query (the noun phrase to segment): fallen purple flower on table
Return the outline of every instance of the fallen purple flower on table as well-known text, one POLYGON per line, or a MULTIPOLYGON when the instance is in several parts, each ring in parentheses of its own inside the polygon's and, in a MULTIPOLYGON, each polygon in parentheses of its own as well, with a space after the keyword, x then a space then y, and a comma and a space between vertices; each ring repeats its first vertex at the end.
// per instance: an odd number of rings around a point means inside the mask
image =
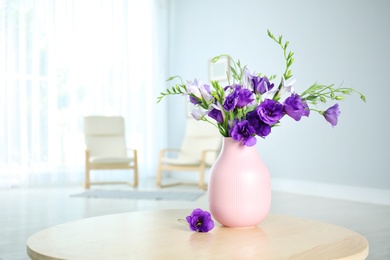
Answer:
POLYGON ((214 223, 209 212, 201 210, 202 209, 198 208, 193 210, 193 211, 190 215, 186 217, 186 220, 189 224, 190 228, 192 231, 203 232, 207 232, 213 229, 214 227, 214 223))

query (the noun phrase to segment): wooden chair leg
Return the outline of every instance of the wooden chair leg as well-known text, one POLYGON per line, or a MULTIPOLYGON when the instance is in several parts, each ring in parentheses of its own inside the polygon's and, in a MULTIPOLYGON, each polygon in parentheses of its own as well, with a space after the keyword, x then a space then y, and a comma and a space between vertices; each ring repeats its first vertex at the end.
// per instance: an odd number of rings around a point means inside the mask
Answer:
POLYGON ((137 165, 134 169, 134 174, 133 187, 137 187, 138 185, 138 168, 137 165))
POLYGON ((162 182, 161 184, 162 178, 162 172, 161 165, 159 165, 157 171, 156 181, 156 185, 159 187, 162 187, 162 182))
POLYGON ((85 180, 84 187, 85 189, 89 189, 90 187, 90 170, 88 166, 86 166, 85 173, 85 180))
POLYGON ((199 187, 204 190, 206 189, 205 186, 204 180, 205 176, 204 178, 205 174, 205 169, 202 167, 199 172, 199 187))
POLYGON ((90 187, 90 175, 89 158, 89 152, 87 149, 85 152, 85 180, 84 187, 85 189, 89 189, 90 187))
POLYGON ((156 185, 161 188, 162 188, 162 159, 164 156, 164 152, 165 154, 164 150, 160 150, 159 158, 158 162, 158 166, 156 180, 156 185))
POLYGON ((134 150, 134 177, 133 186, 136 187, 138 186, 138 163, 137 152, 138 151, 134 150))

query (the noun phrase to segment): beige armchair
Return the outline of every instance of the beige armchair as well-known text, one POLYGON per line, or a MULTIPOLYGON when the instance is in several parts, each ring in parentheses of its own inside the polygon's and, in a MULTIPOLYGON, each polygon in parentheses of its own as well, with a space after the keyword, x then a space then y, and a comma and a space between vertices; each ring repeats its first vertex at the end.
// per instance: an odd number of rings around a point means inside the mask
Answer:
POLYGON ((163 185, 162 183, 163 171, 195 172, 199 172, 199 179, 198 186, 202 189, 206 189, 205 180, 205 173, 206 169, 211 167, 218 155, 222 144, 222 138, 217 128, 206 122, 200 122, 193 119, 187 119, 185 136, 180 149, 164 149, 160 151, 157 173, 157 177, 156 182, 159 187, 164 187, 181 184, 181 182, 177 183, 163 185), (172 158, 167 156, 170 153, 174 153, 176 156, 172 158))
POLYGON ((133 149, 126 149, 124 120, 123 117, 117 116, 105 117, 107 116, 88 116, 84 118, 84 133, 86 149, 85 154, 85 188, 89 189, 92 184, 128 184, 135 187, 138 185, 138 173, 137 150, 133 149), (90 174, 91 170, 108 170, 110 169, 129 169, 134 170, 133 183, 125 181, 111 182, 90 182, 90 174))

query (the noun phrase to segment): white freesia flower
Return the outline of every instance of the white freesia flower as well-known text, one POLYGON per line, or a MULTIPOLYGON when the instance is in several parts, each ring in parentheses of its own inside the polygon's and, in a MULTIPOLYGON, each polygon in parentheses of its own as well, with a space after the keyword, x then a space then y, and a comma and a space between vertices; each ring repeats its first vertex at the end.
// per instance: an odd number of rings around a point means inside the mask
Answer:
POLYGON ((293 85, 296 81, 296 79, 291 80, 290 83, 286 83, 286 82, 283 76, 281 80, 282 85, 279 91, 279 93, 277 88, 274 89, 265 93, 265 98, 273 99, 276 92, 278 92, 277 96, 280 98, 281 97, 286 93, 295 93, 295 88, 294 90, 293 85))
POLYGON ((198 98, 202 98, 202 95, 200 93, 199 88, 193 85, 188 85, 187 88, 187 94, 189 95, 193 95, 198 98))
POLYGON ((188 96, 189 95, 191 95, 191 94, 197 97, 197 98, 201 99, 202 97, 201 93, 197 85, 197 81, 195 79, 195 82, 190 84, 187 84, 187 88, 186 88, 188 96), (196 82, 196 86, 195 84, 196 82))
POLYGON ((207 90, 206 85, 202 84, 200 84, 199 89, 204 100, 207 102, 211 101, 213 98, 214 97, 210 94, 210 90, 209 85, 207 90))
POLYGON ((210 93, 210 86, 202 83, 202 82, 195 79, 194 82, 189 82, 186 87, 187 93, 189 95, 194 95, 196 98, 205 100, 207 102, 213 100, 213 96, 210 93))
POLYGON ((278 95, 281 96, 286 93, 295 93, 295 91, 293 87, 293 85, 296 81, 296 79, 291 80, 290 83, 286 83, 285 79, 284 78, 283 76, 282 78, 282 86, 280 90, 278 95))
POLYGON ((200 120, 205 116, 207 115, 207 112, 205 111, 200 110, 202 109, 196 109, 196 108, 192 110, 191 115, 192 115, 194 119, 199 120, 200 120))

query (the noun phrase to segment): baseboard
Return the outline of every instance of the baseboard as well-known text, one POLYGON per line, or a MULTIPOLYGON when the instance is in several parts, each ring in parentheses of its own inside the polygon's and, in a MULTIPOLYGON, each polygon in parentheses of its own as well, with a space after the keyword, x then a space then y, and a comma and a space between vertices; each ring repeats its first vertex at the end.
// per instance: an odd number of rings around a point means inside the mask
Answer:
POLYGON ((272 188, 274 191, 287 192, 308 195, 339 199, 360 202, 384 205, 390 206, 390 190, 351 186, 325 183, 313 182, 296 180, 292 180, 279 178, 272 178, 272 188))

